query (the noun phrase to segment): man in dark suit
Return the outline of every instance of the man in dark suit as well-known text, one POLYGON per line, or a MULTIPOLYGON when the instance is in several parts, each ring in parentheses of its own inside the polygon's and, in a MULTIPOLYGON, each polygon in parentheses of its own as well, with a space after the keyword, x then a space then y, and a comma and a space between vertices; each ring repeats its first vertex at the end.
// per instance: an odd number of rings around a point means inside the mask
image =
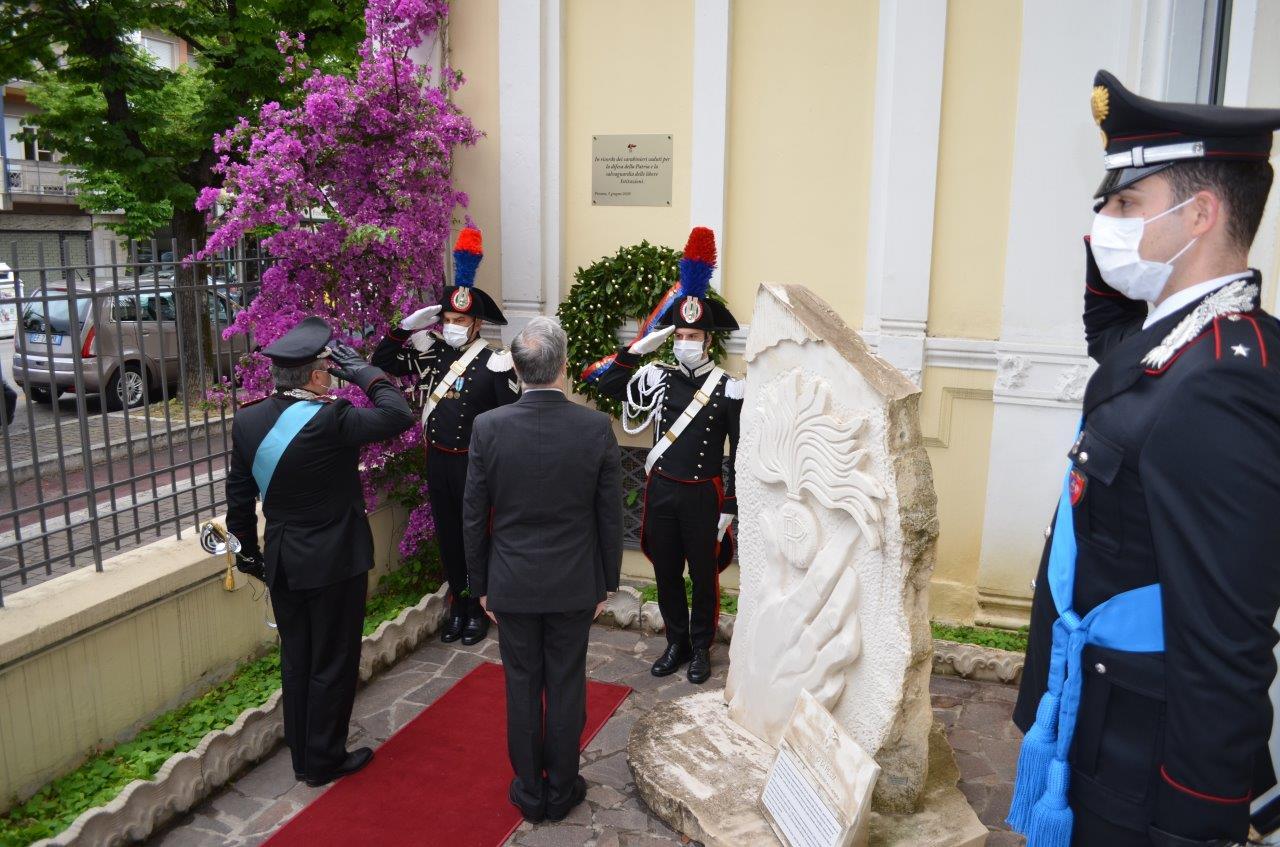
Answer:
POLYGON ((227 479, 228 529, 241 541, 240 568, 267 583, 280 635, 285 739, 291 751, 295 777, 317 787, 362 768, 373 756, 369 747, 346 752, 349 719, 354 701, 369 570, 373 563, 373 541, 358 473, 359 446, 393 437, 413 425, 413 415, 401 391, 348 346, 329 344, 332 332, 322 319, 309 317, 262 352, 270 358, 276 393, 241 408, 234 418, 231 466, 227 479), (358 408, 328 395, 334 374, 361 387, 373 402, 373 409, 358 408), (255 503, 261 498, 266 519, 265 557, 259 551, 255 503))
POLYGON ((507 691, 508 752, 515 775, 508 796, 529 821, 562 820, 586 795, 585 783, 579 775, 579 742, 586 715, 586 653, 590 627, 608 595, 618 588, 622 553, 622 499, 620 453, 609 416, 571 402, 565 397, 566 335, 550 318, 534 318, 512 342, 514 366, 526 389, 519 402, 479 415, 473 429, 464 507, 464 531, 470 591, 498 624, 507 691))

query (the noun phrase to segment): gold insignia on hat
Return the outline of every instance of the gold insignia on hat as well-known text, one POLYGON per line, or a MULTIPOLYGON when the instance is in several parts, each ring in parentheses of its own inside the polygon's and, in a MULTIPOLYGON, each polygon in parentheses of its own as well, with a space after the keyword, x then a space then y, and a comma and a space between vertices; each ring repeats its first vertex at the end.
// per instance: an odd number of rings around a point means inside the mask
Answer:
POLYGON ((1096 123, 1100 126, 1107 117, 1109 113, 1109 91, 1105 86, 1099 85, 1093 88, 1091 96, 1091 108, 1093 117, 1096 123))

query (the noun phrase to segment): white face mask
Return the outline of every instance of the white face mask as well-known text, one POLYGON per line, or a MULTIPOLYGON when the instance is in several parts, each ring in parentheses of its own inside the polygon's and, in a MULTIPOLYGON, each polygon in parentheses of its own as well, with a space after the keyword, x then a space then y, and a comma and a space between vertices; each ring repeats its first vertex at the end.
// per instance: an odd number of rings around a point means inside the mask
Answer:
POLYGON ((1154 302, 1163 290, 1173 270, 1173 263, 1197 241, 1195 237, 1167 262, 1148 261, 1140 257, 1139 246, 1147 225, 1189 204, 1195 198, 1190 198, 1149 219, 1114 217, 1096 213, 1092 227, 1090 246, 1101 275, 1107 283, 1129 299, 1154 302))
POLYGON ((702 364, 706 359, 703 342, 676 340, 673 345, 674 357, 682 364, 688 368, 693 369, 702 364))
POLYGON ((442 330, 442 334, 445 341, 448 345, 454 348, 460 348, 467 342, 470 336, 470 329, 466 327, 450 324, 445 324, 442 330))

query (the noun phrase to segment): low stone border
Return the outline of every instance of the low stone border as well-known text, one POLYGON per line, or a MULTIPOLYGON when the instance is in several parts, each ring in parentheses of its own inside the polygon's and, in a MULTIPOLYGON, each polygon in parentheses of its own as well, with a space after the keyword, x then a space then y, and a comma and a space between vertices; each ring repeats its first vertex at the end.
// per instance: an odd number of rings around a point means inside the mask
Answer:
MULTIPOLYGON (((84 811, 62 834, 37 842, 35 847, 119 845, 142 840, 173 818, 184 813, 227 782, 245 766, 269 755, 283 738, 282 692, 277 691, 262 705, 245 710, 230 727, 208 733, 194 750, 173 754, 151 780, 134 780, 106 805, 84 811)), ((438 630, 444 615, 447 586, 401 612, 395 619, 383 622, 372 634, 363 638, 359 671, 360 681, 367 682, 377 671, 390 666, 438 630)))
MULTIPOLYGON (((1024 658, 1022 654, 984 646, 934 639, 933 672, 940 675, 951 675, 974 680, 1016 684, 1020 681, 1024 658)), ((640 590, 624 584, 608 601, 597 622, 625 629, 639 627, 645 634, 657 634, 666 630, 657 602, 643 602, 640 590)), ((721 612, 717 630, 717 640, 726 643, 731 642, 736 616, 721 612)))
POLYGON ((967 679, 1014 684, 1020 683, 1024 662, 1023 654, 984 646, 934 639, 933 672, 940 675, 952 675, 967 679))
MULTIPOLYGON (((657 602, 643 602, 641 592, 630 585, 622 585, 607 602, 597 622, 602 624, 624 629, 638 627, 647 635, 657 634, 665 631, 665 625, 657 602)), ((718 622, 716 640, 726 643, 731 641, 736 615, 721 612, 718 622)))

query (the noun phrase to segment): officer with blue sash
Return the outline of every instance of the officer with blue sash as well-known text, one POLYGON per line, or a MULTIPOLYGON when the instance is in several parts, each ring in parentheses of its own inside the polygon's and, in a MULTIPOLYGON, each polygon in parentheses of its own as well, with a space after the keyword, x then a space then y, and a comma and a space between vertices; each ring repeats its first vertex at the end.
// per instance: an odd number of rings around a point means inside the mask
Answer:
POLYGON ((316 787, 360 769, 373 758, 369 747, 347 752, 348 725, 355 695, 368 576, 373 563, 373 541, 358 473, 359 447, 393 437, 411 427, 414 417, 401 391, 350 347, 330 343, 332 330, 321 318, 311 316, 262 351, 270 360, 276 393, 243 406, 235 415, 230 469, 227 478, 227 527, 242 543, 238 567, 267 583, 280 636, 285 739, 291 753, 296 778, 316 787), (334 374, 362 388, 374 406, 361 409, 328 395, 334 374), (260 500, 266 520, 265 557, 259 549, 255 502, 260 500))
POLYGON ((1280 582, 1280 326, 1260 308, 1261 276, 1246 265, 1273 178, 1268 158, 1280 111, 1164 103, 1136 96, 1105 71, 1097 73, 1091 96, 1093 116, 1103 133, 1105 173, 1086 250, 1084 325, 1089 353, 1099 364, 1085 392, 1082 425, 1064 460, 1066 473, 1035 585, 1031 634, 1015 721, 1025 731, 1009 822, 1034 847, 1080 845, 1184 847, 1233 844, 1280 826, 1280 791, 1272 751, 1280 753, 1276 648, 1280 582))

